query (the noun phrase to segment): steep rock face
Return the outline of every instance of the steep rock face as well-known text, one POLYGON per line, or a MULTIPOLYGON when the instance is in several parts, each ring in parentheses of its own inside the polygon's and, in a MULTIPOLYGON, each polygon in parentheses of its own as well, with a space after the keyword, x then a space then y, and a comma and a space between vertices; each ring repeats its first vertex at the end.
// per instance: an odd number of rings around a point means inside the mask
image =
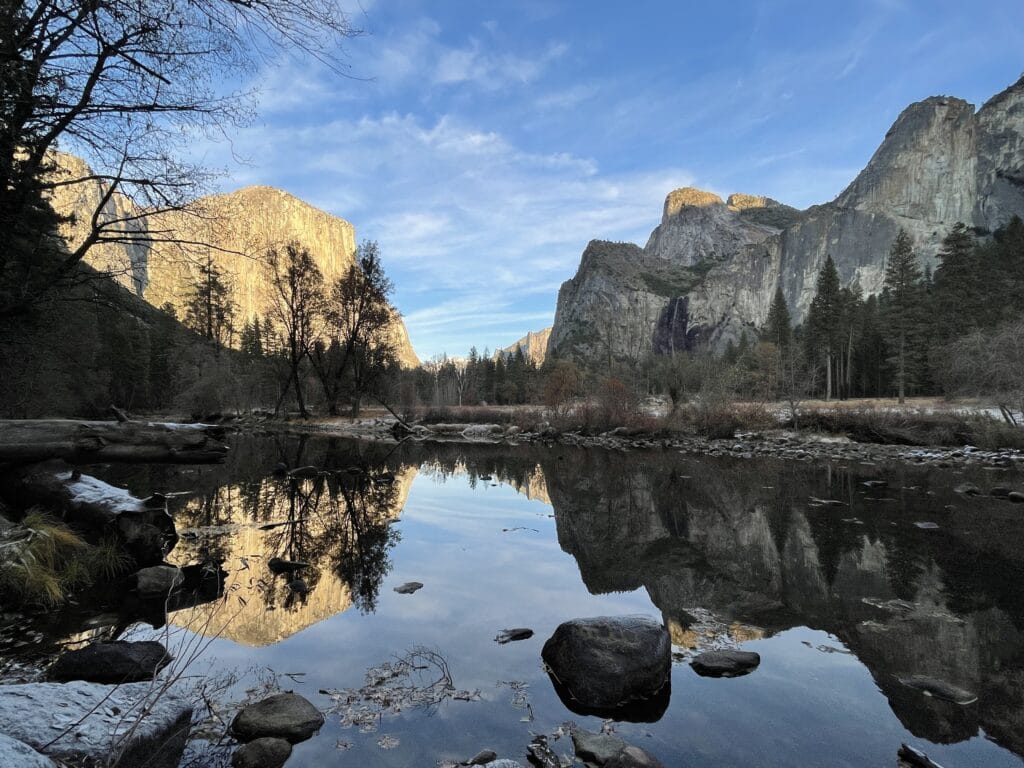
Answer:
MULTIPOLYGON (((90 231, 92 215, 96 214, 99 222, 112 224, 132 216, 135 210, 130 200, 116 192, 104 201, 105 190, 102 181, 89 179, 94 174, 83 159, 65 153, 55 153, 54 158, 56 167, 55 176, 63 185, 55 187, 49 199, 55 211, 71 218, 60 225, 60 233, 71 251, 80 246, 90 231)), ((106 274, 137 295, 142 296, 147 284, 148 245, 140 243, 99 243, 89 250, 86 260, 89 265, 106 274)), ((147 230, 141 222, 126 221, 121 225, 113 225, 120 230, 143 233, 147 230)))
MULTIPOLYGON (((357 241, 354 227, 349 222, 327 213, 282 190, 257 185, 230 193, 198 199, 187 210, 161 213, 128 225, 137 231, 159 233, 153 244, 102 244, 91 249, 86 260, 93 266, 113 274, 121 283, 156 307, 171 303, 181 316, 189 286, 193 283, 199 266, 210 258, 230 276, 239 323, 268 314, 272 302, 264 259, 269 248, 281 248, 294 239, 308 248, 329 284, 352 264, 357 241)), ((57 188, 52 199, 57 212, 75 216, 61 231, 72 248, 83 242, 89 220, 103 198, 103 185, 98 181, 87 181, 57 188)), ((399 350, 399 360, 406 368, 420 365, 401 318, 396 316, 392 331, 399 350)), ((127 198, 115 193, 101 210, 101 215, 113 220, 138 213, 127 198)), ((62 154, 58 159, 63 173, 70 179, 86 178, 92 173, 82 159, 62 154)))
POLYGON ((495 351, 495 356, 513 354, 519 349, 522 349, 526 358, 538 366, 542 365, 545 359, 549 340, 552 328, 548 327, 539 331, 529 332, 523 337, 507 347, 500 348, 495 351))
POLYGON ((734 194, 725 202, 713 194, 687 188, 669 193, 661 221, 643 251, 619 244, 615 270, 592 255, 593 243, 587 248, 576 276, 561 287, 550 349, 556 353, 598 364, 595 348, 620 361, 632 359, 638 345, 622 333, 605 335, 597 345, 588 338, 598 326, 645 327, 647 338, 638 346, 664 353, 705 343, 717 348, 764 324, 776 287, 781 285, 796 323, 803 320, 813 298, 816 279, 827 257, 832 255, 844 286, 859 284, 867 296, 881 292, 886 255, 901 227, 913 237, 920 260, 932 266, 943 237, 957 221, 988 234, 1024 212, 1024 78, 976 111, 970 103, 951 97, 932 97, 911 105, 899 116, 864 170, 834 201, 799 212, 766 198, 734 194), (656 261, 662 265, 657 282, 643 279, 656 261))

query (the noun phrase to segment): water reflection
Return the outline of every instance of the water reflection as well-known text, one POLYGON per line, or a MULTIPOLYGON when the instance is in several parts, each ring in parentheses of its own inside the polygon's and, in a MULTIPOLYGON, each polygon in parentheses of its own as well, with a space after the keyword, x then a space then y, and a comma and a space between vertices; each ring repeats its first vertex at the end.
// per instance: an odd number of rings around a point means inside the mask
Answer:
MULTIPOLYGON (((967 478, 984 487, 1018 480, 980 471, 970 476, 920 468, 697 459, 669 452, 616 453, 553 448, 411 443, 397 447, 323 439, 239 439, 226 466, 195 468, 109 468, 98 473, 143 495, 153 490, 194 492, 174 512, 181 539, 170 558, 189 568, 191 588, 166 616, 134 613, 110 599, 119 614, 105 625, 114 636, 134 618, 219 634, 243 646, 268 648, 345 611, 371 613, 387 603, 381 593, 396 551, 404 508, 414 479, 456 486, 441 502, 462 504, 462 515, 429 532, 479 546, 506 546, 461 530, 475 508, 485 510, 491 484, 503 485, 550 506, 529 505, 553 516, 558 546, 571 557, 565 585, 540 583, 538 573, 554 574, 546 529, 506 533, 529 559, 495 583, 454 558, 442 566, 461 590, 458 598, 445 598, 439 574, 423 593, 402 603, 403 610, 430 612, 430 600, 458 599, 470 602, 469 612, 483 613, 495 595, 472 593, 476 583, 502 584, 510 620, 533 614, 536 630, 585 613, 581 583, 592 596, 645 592, 682 649, 748 642, 805 626, 836 637, 807 652, 852 653, 866 666, 895 716, 911 734, 935 743, 959 743, 981 734, 1019 755, 1024 754, 1024 592, 1024 555, 1019 508, 1001 500, 959 497, 952 488, 967 478), (929 697, 899 681, 920 674, 971 691, 978 701, 964 706, 929 697), (301 574, 305 590, 289 588, 291 577, 270 572, 272 556, 310 564, 301 574), (310 465, 322 470, 311 477, 289 479, 273 474, 281 461, 289 467, 310 465), (537 606, 546 589, 569 598, 537 606)), ((395 613, 366 634, 346 624, 352 654, 366 647, 381 656, 431 631, 423 618, 400 625, 395 613), (405 634, 393 641, 369 635, 385 626, 405 634)), ((475 635, 459 626, 442 630, 466 666, 488 659, 475 635)), ((437 538, 402 542, 407 556, 436 559, 437 538)), ((682 718, 693 702, 665 701, 647 720, 682 718)), ((529 669, 536 669, 539 651, 515 644, 501 654, 523 653, 529 669)), ((797 681, 808 689, 833 684, 819 678, 797 681)), ((506 675, 503 669, 476 669, 469 676, 506 675)), ((759 685, 768 675, 760 670, 747 680, 759 685)))
POLYGON ((222 486, 211 493, 188 502, 175 516, 182 541, 170 557, 176 564, 223 567, 230 571, 223 588, 223 601, 209 602, 171 613, 170 622, 207 634, 218 634, 243 645, 259 647, 276 643, 353 606, 363 613, 374 611, 381 582, 391 568, 388 553, 400 536, 392 524, 399 516, 417 470, 405 465, 396 474, 380 467, 351 465, 339 470, 324 470, 311 477, 269 476, 249 482, 222 486), (276 557, 303 567, 275 573, 268 565, 276 557))

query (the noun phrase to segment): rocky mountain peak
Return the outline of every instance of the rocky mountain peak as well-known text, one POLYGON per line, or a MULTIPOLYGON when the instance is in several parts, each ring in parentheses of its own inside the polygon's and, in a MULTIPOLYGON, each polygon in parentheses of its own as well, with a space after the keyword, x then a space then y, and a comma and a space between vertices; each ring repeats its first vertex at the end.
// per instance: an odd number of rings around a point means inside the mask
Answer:
POLYGON ((678 214, 685 208, 702 208, 717 205, 724 205, 723 200, 717 194, 692 187, 684 187, 672 191, 667 196, 665 201, 663 218, 667 219, 678 214))
POLYGON ((753 195, 742 193, 733 193, 727 199, 726 204, 729 208, 737 211, 741 211, 751 209, 758 209, 780 207, 788 207, 771 198, 764 196, 753 195))

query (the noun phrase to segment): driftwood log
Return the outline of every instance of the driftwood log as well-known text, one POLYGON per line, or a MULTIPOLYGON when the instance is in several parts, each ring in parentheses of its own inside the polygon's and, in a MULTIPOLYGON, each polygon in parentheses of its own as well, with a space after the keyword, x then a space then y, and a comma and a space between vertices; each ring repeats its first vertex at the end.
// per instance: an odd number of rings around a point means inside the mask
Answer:
POLYGON ((227 451, 222 427, 201 424, 171 424, 141 421, 84 421, 60 419, 40 420, 0 420, 0 463, 21 464, 60 459, 73 463, 114 462, 214 463, 223 461, 227 451))
POLYGON ((131 554, 139 567, 160 563, 177 541, 175 526, 167 507, 167 497, 158 494, 146 499, 135 498, 128 491, 108 484, 94 477, 84 475, 59 461, 54 461, 20 468, 3 478, 2 485, 10 500, 23 509, 38 506, 55 513, 70 526, 84 533, 88 539, 97 540, 111 534, 117 537, 126 551, 131 554))

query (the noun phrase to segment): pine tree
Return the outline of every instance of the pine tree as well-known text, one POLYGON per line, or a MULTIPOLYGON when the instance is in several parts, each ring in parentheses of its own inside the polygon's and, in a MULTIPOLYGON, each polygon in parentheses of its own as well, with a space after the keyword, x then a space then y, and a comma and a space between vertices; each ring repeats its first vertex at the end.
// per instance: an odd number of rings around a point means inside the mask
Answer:
POLYGON ((816 293, 808 314, 807 329, 808 360, 819 360, 825 365, 825 399, 830 400, 834 393, 833 370, 836 353, 840 346, 843 309, 839 276, 831 255, 828 255, 817 280, 816 293))
POLYGON ((883 286, 885 329, 892 353, 890 360, 893 364, 899 402, 904 403, 907 384, 913 382, 913 372, 908 364, 912 351, 917 346, 921 319, 922 297, 922 272, 913 249, 913 242, 905 230, 901 229, 894 240, 888 259, 883 286))
POLYGON ((776 289, 774 298, 770 308, 764 329, 763 336, 764 340, 773 343, 781 349, 788 347, 792 336, 791 323, 791 315, 780 285, 776 289))
POLYGON ((234 330, 235 305, 231 298, 232 288, 225 272, 214 262, 211 254, 207 254, 206 262, 198 268, 198 274, 186 293, 183 323, 191 330, 221 346, 229 346, 234 330))
POLYGON ((934 321, 939 342, 943 343, 978 327, 982 297, 980 278, 980 265, 977 258, 974 238, 964 224, 957 223, 945 238, 937 257, 940 263, 933 275, 933 288, 935 316, 934 321))

